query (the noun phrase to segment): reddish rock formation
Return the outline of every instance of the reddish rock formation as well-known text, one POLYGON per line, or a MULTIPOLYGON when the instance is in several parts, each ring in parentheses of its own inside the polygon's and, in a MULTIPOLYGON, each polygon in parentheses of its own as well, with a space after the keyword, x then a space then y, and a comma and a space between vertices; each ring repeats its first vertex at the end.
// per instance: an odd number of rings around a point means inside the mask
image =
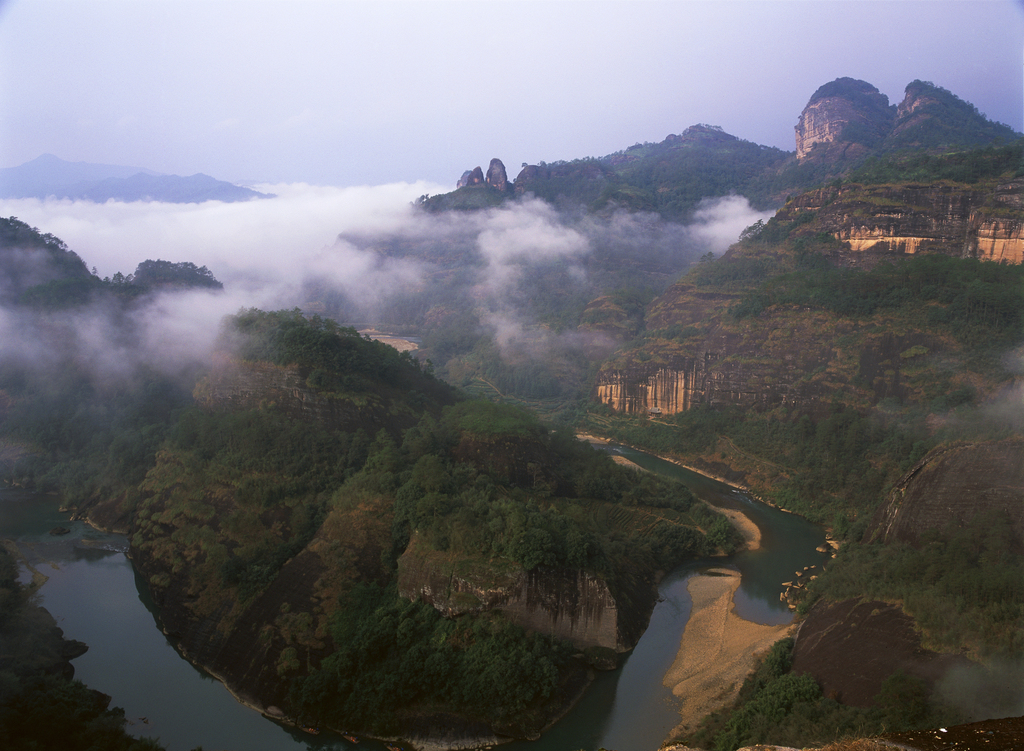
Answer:
POLYGON ((868 83, 849 78, 841 78, 819 88, 811 98, 801 114, 795 129, 797 160, 806 160, 814 152, 815 158, 828 159, 861 156, 868 153, 868 145, 864 141, 880 140, 892 127, 893 113, 889 106, 888 98, 868 83))
POLYGON ((500 159, 494 158, 490 162, 488 170, 486 174, 486 184, 502 192, 506 192, 509 188, 505 167, 500 159))
POLYGON ((479 185, 484 183, 484 175, 481 167, 477 166, 472 170, 465 171, 462 176, 457 182, 456 189, 468 186, 479 185))
POLYGON ((817 213, 811 226, 815 231, 825 231, 848 244, 849 250, 833 259, 845 265, 871 265, 893 256, 927 253, 1018 263, 1024 262, 1024 214, 1021 209, 1024 180, 1016 180, 991 188, 971 188, 961 185, 888 185, 866 186, 851 184, 811 191, 789 201, 776 216, 781 220, 791 220, 810 210, 817 213))
POLYGON ((922 648, 913 620, 897 606, 877 601, 863 602, 849 600, 831 604, 821 601, 814 606, 801 626, 793 653, 793 672, 808 673, 820 684, 824 695, 851 706, 869 707, 886 679, 899 669, 932 685, 941 678, 955 665, 969 666, 974 664, 964 658, 936 653, 922 648))

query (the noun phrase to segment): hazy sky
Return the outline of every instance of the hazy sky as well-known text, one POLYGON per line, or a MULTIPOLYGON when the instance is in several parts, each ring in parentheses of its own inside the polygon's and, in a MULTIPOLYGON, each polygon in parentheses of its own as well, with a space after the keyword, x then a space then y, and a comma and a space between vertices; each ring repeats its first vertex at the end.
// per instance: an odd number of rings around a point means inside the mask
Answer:
POLYGON ((887 1, 598 1, 543 2, 488 0, 441 2, 274 0, 0 0, 0 167, 14 166, 49 152, 67 160, 139 166, 185 176, 199 171, 232 181, 293 182, 345 186, 424 180, 452 186, 463 171, 500 157, 513 178, 522 163, 599 156, 645 141, 658 141, 695 123, 710 123, 747 140, 793 150, 793 125, 815 88, 842 75, 867 80, 897 103, 912 79, 930 80, 971 102, 990 118, 1024 130, 1024 5, 1019 0, 887 1))

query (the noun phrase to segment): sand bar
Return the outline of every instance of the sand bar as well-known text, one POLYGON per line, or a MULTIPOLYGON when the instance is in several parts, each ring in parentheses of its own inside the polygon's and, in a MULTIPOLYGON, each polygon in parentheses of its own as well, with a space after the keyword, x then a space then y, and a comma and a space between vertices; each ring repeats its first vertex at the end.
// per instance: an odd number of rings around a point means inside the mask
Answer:
POLYGON ((727 509, 715 506, 711 506, 712 509, 726 516, 742 535, 744 539, 746 549, 751 550, 756 550, 760 548, 761 538, 761 532, 759 528, 746 514, 739 510, 727 509))
POLYGON ((741 618, 734 613, 733 597, 740 584, 739 572, 722 569, 714 569, 706 573, 692 576, 687 584, 693 603, 691 614, 684 632, 676 659, 665 676, 664 683, 682 701, 680 709, 681 721, 673 732, 674 737, 691 732, 705 715, 727 705, 734 699, 746 677, 756 665, 758 657, 772 645, 795 629, 795 625, 761 625, 741 618))

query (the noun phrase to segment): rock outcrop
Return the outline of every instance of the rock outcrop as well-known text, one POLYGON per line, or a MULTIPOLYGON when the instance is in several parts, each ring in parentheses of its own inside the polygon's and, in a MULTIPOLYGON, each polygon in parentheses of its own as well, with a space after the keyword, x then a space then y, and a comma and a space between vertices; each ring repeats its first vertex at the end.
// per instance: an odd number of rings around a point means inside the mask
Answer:
POLYGON ((805 160, 815 151, 815 158, 822 160, 863 156, 891 130, 895 114, 886 97, 870 84, 850 78, 840 78, 819 88, 812 96, 801 114, 795 130, 797 160, 805 160))
POLYGON ((989 121, 972 105, 944 89, 928 82, 914 81, 906 86, 904 100, 897 106, 890 106, 887 97, 870 84, 850 78, 840 78, 821 87, 811 96, 795 127, 797 161, 809 160, 822 164, 861 159, 873 153, 897 151, 903 149, 923 149, 936 153, 952 148, 966 149, 1008 142, 1020 137, 1010 126, 989 121))
POLYGON ((499 158, 493 158, 490 162, 488 170, 485 178, 486 184, 502 192, 507 192, 510 188, 508 181, 505 167, 499 158))
POLYGON ((631 629, 619 629, 619 608, 606 583, 595 575, 581 570, 540 568, 528 571, 511 562, 455 559, 443 553, 431 550, 415 538, 399 560, 399 593, 408 599, 427 602, 447 616, 498 609, 511 621, 528 630, 567 640, 581 648, 601 647, 624 652, 636 644, 631 629))
POLYGON ((933 686, 953 667, 974 664, 961 657, 936 653, 923 648, 913 620, 897 605, 882 602, 849 600, 833 603, 822 600, 813 606, 801 626, 793 651, 792 672, 810 674, 819 684, 825 696, 851 706, 870 707, 886 679, 899 669, 933 686))
MULTIPOLYGON (((798 317, 789 311, 777 311, 748 329, 717 326, 684 342, 648 337, 641 350, 624 354, 606 363, 597 375, 592 398, 622 413, 666 416, 685 411, 698 404, 739 406, 758 410, 784 405, 814 410, 825 394, 835 388, 837 379, 852 380, 862 369, 860 353, 839 346, 838 338, 853 333, 850 327, 832 328, 833 335, 823 335, 831 325, 820 315, 811 312, 798 317)), ((648 325, 652 330, 673 325, 683 327, 722 315, 733 299, 727 295, 703 294, 692 285, 679 282, 650 307, 648 325)), ((888 395, 899 384, 900 360, 897 352, 893 363, 891 354, 905 342, 902 338, 883 349, 887 356, 869 355, 868 364, 886 359, 885 372, 861 374, 878 394, 888 395)), ((880 337, 867 337, 861 346, 868 354, 883 346, 880 337)))
POLYGON ((833 259, 844 265, 873 265, 883 259, 919 253, 932 253, 1000 262, 1024 263, 1024 211, 1021 207, 1024 180, 1017 179, 987 189, 954 184, 916 185, 868 185, 850 184, 811 191, 789 201, 776 216, 781 220, 791 220, 814 211, 813 230, 827 232, 847 244, 849 251, 833 259))
POLYGON ((986 513, 1007 514, 1019 540, 1024 541, 1024 439, 1013 438, 1001 441, 943 446, 929 453, 898 482, 872 519, 868 535, 878 541, 917 543, 922 533, 930 529, 940 529, 949 524, 964 525, 976 516, 986 513))
POLYGON ((484 175, 481 167, 477 166, 472 170, 466 170, 458 181, 457 180, 456 189, 469 186, 484 184, 484 175))

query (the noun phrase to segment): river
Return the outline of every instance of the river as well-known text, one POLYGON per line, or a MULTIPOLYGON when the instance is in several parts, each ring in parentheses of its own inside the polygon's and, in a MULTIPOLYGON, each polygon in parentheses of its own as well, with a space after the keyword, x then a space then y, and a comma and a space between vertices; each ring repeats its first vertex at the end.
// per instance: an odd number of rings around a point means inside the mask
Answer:
MULTIPOLYGON (((128 546, 126 538, 101 532, 81 522, 70 522, 55 497, 0 489, 0 537, 15 539, 33 567, 49 578, 40 590, 41 603, 56 618, 66 637, 88 643, 89 651, 73 661, 77 679, 112 697, 112 705, 123 707, 134 735, 158 738, 170 751, 188 751, 201 745, 206 750, 287 751, 291 749, 348 748, 348 742, 333 734, 310 735, 279 725, 237 702, 222 684, 181 658, 171 641, 159 630, 147 589, 124 554, 128 546), (54 537, 48 532, 59 525, 72 530, 66 536, 54 537)), ((761 624, 790 623, 792 613, 779 601, 782 583, 803 567, 821 563, 824 557, 814 549, 825 541, 822 529, 801 518, 773 509, 724 484, 649 455, 623 447, 612 448, 644 468, 679 480, 713 505, 742 510, 761 529, 761 548, 724 559, 691 562, 664 578, 659 588, 661 599, 640 642, 618 670, 599 674, 581 701, 537 742, 517 742, 500 747, 505 751, 558 751, 606 748, 622 751, 655 751, 679 721, 678 703, 661 681, 675 657, 690 610, 687 577, 710 566, 738 569, 743 579, 735 600, 738 615, 761 624)), ((364 740, 359 748, 380 749, 384 745, 364 740)))

